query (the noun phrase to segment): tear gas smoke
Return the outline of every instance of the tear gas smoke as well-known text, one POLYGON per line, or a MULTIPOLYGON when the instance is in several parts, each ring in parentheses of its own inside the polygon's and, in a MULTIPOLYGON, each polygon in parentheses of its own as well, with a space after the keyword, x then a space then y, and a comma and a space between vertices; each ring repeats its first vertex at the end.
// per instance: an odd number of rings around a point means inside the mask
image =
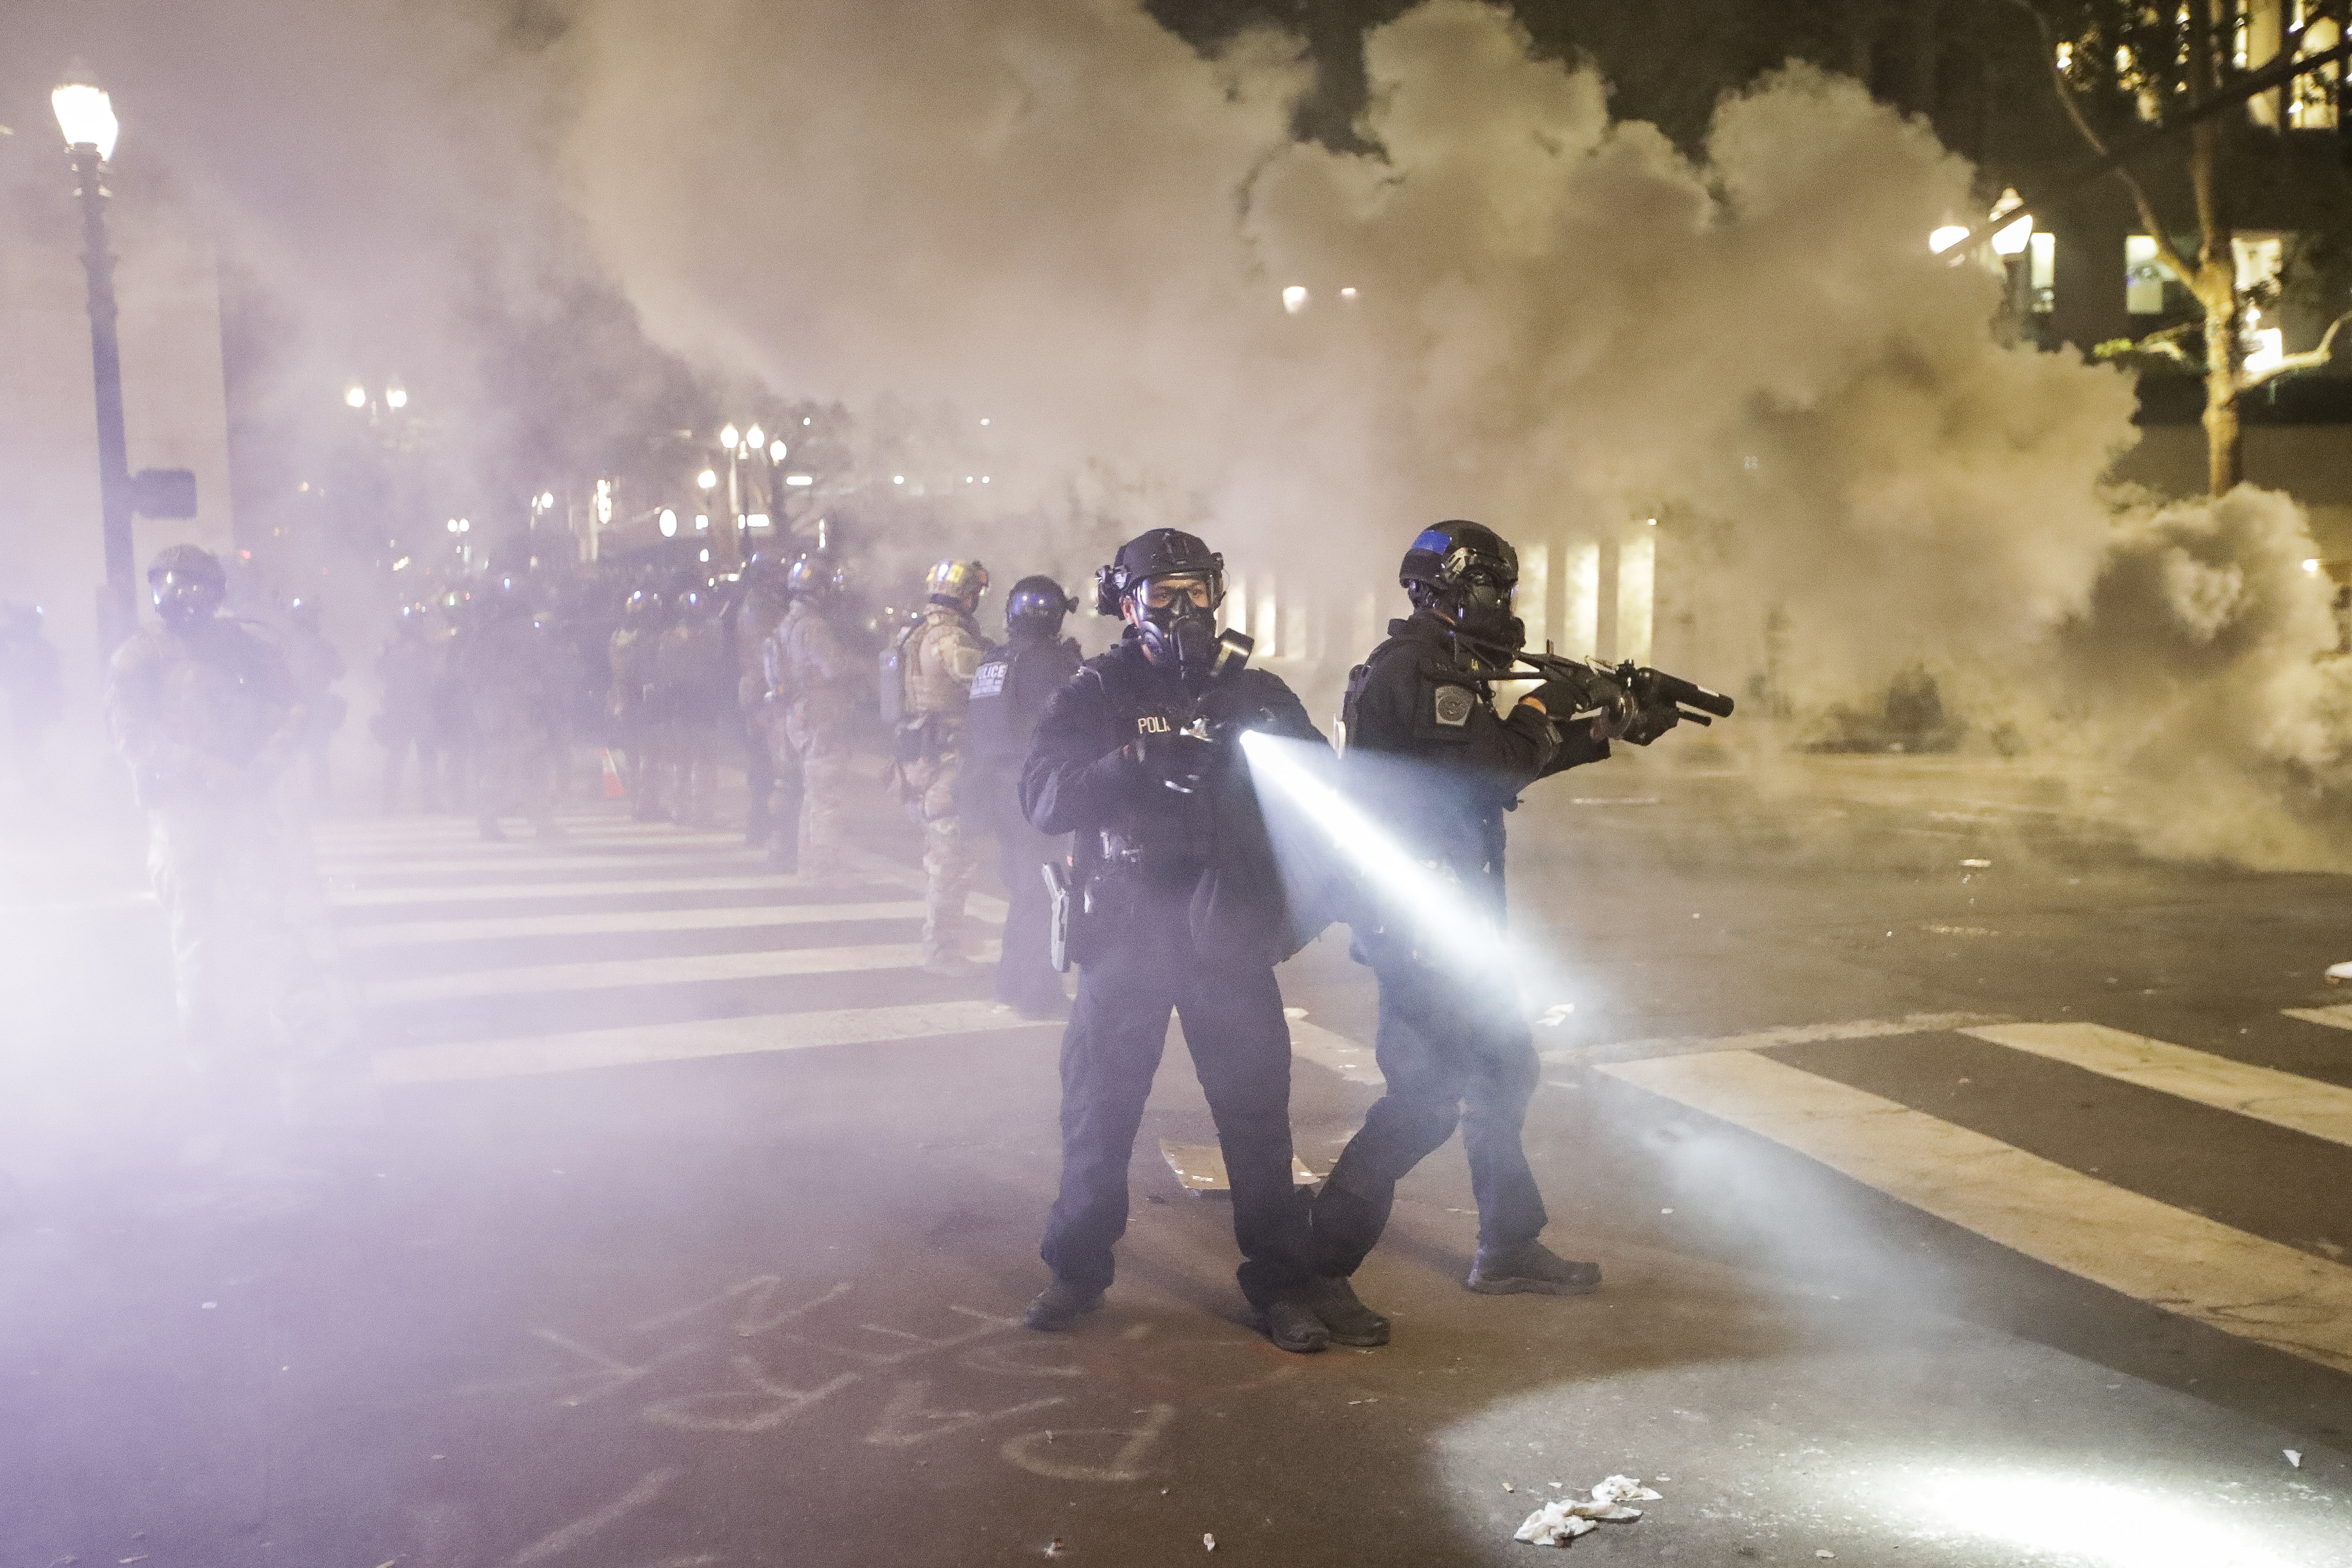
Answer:
MULTIPOLYGON (((1766 617, 1784 617, 1783 696, 1801 716, 1877 691, 1899 670, 1933 669, 1983 739, 2110 766, 2163 761, 2200 805, 2164 842, 2273 864, 2334 854, 2295 815, 2347 743, 2339 679, 2311 668, 2327 584, 2272 571, 2279 553, 2311 555, 2291 507, 2257 497, 2161 509, 2102 494, 2099 480, 2131 437, 2132 385, 2121 372, 1994 341, 1999 280, 1927 251, 1932 228, 1980 208, 1967 164, 1850 80, 1792 67, 1722 102, 1699 161, 1643 123, 1613 121, 1597 74, 1535 58, 1506 13, 1468 0, 1432 0, 1370 35, 1363 152, 1293 142, 1289 114, 1307 75, 1295 42, 1258 33, 1204 60, 1127 0, 871 0, 781 6, 586 0, 501 33, 449 10, 339 14, 338 28, 388 43, 380 58, 302 33, 253 52, 280 66, 300 54, 310 116, 366 56, 374 122, 403 127, 397 153, 347 134, 333 151, 385 177, 381 191, 310 168, 283 195, 287 136, 254 156, 275 100, 175 109, 182 154, 282 274, 316 259, 291 230, 341 206, 354 221, 310 303, 331 320, 353 298, 399 301, 402 340, 459 342, 484 289, 560 322, 560 300, 610 281, 664 346, 735 374, 952 429, 992 459, 990 500, 940 510, 908 558, 949 547, 1013 568, 1083 572, 1115 539, 1155 524, 1189 525, 1317 613, 1305 655, 1340 668, 1375 636, 1400 543, 1431 517, 1473 515, 1527 542, 1609 539, 1633 519, 1660 518, 1659 659, 1728 688, 1766 668, 1766 617), (2239 578, 2230 593, 2156 556, 2239 578), (2264 802, 2259 826, 2208 805, 2264 802), (2169 680, 2160 716, 2131 704, 2169 680)), ((233 35, 260 28, 273 6, 223 3, 233 35)), ((1769 727, 1742 723, 1722 743, 1763 748, 1769 727)))
POLYGON ((1923 237, 1949 213, 1973 211, 1968 166, 1852 82, 1794 68, 1722 104, 1700 164, 1648 125, 1612 121, 1597 76, 1534 58, 1505 14, 1462 0, 1435 0, 1370 35, 1367 153, 1292 142, 1284 132, 1299 68, 1279 41, 1250 37, 1223 61, 1200 61, 1123 4, 708 8, 688 25, 630 0, 591 5, 565 47, 585 87, 563 151, 591 233, 655 331, 693 352, 733 353, 759 374, 866 395, 913 384, 997 416, 1034 485, 1096 458, 1133 485, 1104 534, 1176 521, 1209 531, 1245 570, 1310 578, 1327 612, 1326 662, 1342 665, 1373 627, 1339 609, 1389 586, 1396 543, 1431 516, 1475 515, 1522 539, 1608 538, 1633 518, 1664 516, 1676 597, 1663 611, 1680 666, 1725 679, 1759 668, 1767 612, 1786 614, 1790 699, 1801 714, 1927 665, 2004 744, 2194 776, 2203 800, 2265 804, 2261 826, 2210 810, 2158 831, 2169 847, 2278 863, 2329 853, 2282 803, 2280 770, 2328 766, 2348 732, 2338 678, 2308 663, 2324 647, 2326 584, 2271 570, 2309 552, 2291 507, 2255 497, 2155 510, 2101 494, 2100 476, 2130 439, 2131 384, 2117 372, 1994 342, 1995 279, 1929 255, 1923 237), (2202 563, 2242 584, 2237 599, 2196 611, 2176 574, 2132 568, 2156 538, 2202 538, 2202 563), (678 147, 722 148, 739 190, 713 239, 708 185, 673 177, 678 147), (2147 679, 2195 684, 2207 694, 2124 715, 2147 679), (2231 636, 2200 639, 2181 608, 2231 619, 2231 636), (762 90, 773 60, 796 61, 793 92, 762 90), (2132 659, 2071 657, 2112 638, 2132 659), (2188 717, 2204 700, 2234 716, 2216 725, 2188 717))

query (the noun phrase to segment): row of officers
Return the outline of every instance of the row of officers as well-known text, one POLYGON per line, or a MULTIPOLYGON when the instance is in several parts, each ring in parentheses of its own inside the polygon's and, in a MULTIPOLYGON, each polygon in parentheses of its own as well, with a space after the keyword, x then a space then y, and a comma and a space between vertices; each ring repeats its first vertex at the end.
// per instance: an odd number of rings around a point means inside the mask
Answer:
MULTIPOLYGON (((1239 1284, 1273 1343, 1292 1352, 1386 1343, 1390 1322, 1356 1296, 1349 1280, 1384 1232, 1398 1181, 1460 1129, 1479 1214, 1479 1244, 1465 1284, 1478 1293, 1583 1294, 1600 1287, 1597 1265, 1557 1257, 1541 1241, 1548 1216, 1521 1142, 1538 1066, 1513 976, 1460 956, 1503 928, 1506 813, 1536 781, 1664 732, 1675 710, 1593 704, 1591 689, 1555 675, 1501 710, 1495 691, 1519 657, 1516 552, 1491 529, 1454 521, 1419 532, 1399 571, 1412 610, 1350 675, 1338 782, 1405 855, 1458 896, 1415 902, 1356 874, 1351 857, 1251 775, 1244 734, 1332 754, 1295 693, 1215 626, 1225 588, 1223 557, 1193 535, 1162 528, 1130 540, 1096 576, 1096 609, 1124 623, 1118 645, 1084 663, 1060 626, 1075 603, 1051 579, 1026 578, 1009 595, 1007 643, 991 647, 975 618, 989 579, 978 562, 947 561, 931 570, 922 617, 891 642, 881 667, 897 794, 924 831, 927 965, 964 968, 962 911, 978 831, 996 836, 1010 901, 999 997, 1040 1016, 1066 1007, 1058 967, 1080 972, 1060 1052, 1062 1172, 1041 1250, 1051 1277, 1025 1313, 1030 1328, 1059 1331, 1102 1304, 1129 1215, 1129 1162, 1173 1012, 1211 1107, 1233 1193, 1239 1284), (1376 1051, 1386 1090, 1313 1196, 1294 1186, 1288 1104, 1291 1048, 1276 967, 1337 919, 1380 985, 1376 1051)), ((270 875, 268 780, 289 761, 304 722, 282 659, 221 608, 221 571, 203 552, 176 547, 150 574, 161 620, 115 655, 110 700, 117 737, 152 816, 158 889, 172 917, 184 1015, 217 1005, 221 922, 270 875)), ((817 556, 751 585, 774 623, 748 645, 735 694, 763 740, 777 853, 817 878, 841 872, 853 739, 875 668, 847 632, 841 572, 817 556)), ((615 699, 658 729, 661 650, 701 609, 657 631, 650 605, 612 638, 615 699), (643 635, 655 646, 646 680, 633 679, 643 635)), ((533 647, 520 602, 486 618, 481 669, 533 647)), ((525 771, 511 756, 485 764, 510 794, 525 771)))

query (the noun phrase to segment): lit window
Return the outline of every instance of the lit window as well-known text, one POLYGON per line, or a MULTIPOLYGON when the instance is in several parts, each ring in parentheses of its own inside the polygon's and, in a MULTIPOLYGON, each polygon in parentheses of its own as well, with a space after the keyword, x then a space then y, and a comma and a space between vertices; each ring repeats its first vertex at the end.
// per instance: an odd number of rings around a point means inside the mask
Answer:
POLYGON ((2154 237, 2144 235, 2129 235, 2125 238, 2126 289, 2126 308, 2129 313, 2142 315, 2162 314, 2165 309, 2165 284, 2178 280, 2175 274, 2159 260, 2154 237))
POLYGON ((2031 237, 2029 250, 2031 307, 2032 313, 2046 314, 2054 310, 2055 252, 2055 236, 2046 231, 2036 231, 2031 237))

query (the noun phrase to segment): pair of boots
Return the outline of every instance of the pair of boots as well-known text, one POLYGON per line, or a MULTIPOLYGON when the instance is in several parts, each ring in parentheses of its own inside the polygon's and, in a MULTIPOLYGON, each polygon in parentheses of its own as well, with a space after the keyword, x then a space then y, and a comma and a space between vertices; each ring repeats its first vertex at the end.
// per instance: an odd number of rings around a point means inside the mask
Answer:
MULTIPOLYGON (((1323 1275, 1270 1302, 1258 1315, 1258 1325, 1278 1349, 1307 1354, 1335 1345, 1370 1348, 1390 1342, 1391 1321, 1360 1301, 1346 1276, 1323 1275)), ((1601 1273, 1597 1263, 1560 1258, 1538 1240, 1506 1248, 1479 1247, 1465 1286, 1480 1294, 1536 1293, 1556 1295, 1585 1295, 1599 1289, 1601 1273)), ((1049 1331, 1063 1330, 1100 1305, 1104 1291, 1056 1279, 1028 1305, 1024 1322, 1030 1329, 1049 1331)))

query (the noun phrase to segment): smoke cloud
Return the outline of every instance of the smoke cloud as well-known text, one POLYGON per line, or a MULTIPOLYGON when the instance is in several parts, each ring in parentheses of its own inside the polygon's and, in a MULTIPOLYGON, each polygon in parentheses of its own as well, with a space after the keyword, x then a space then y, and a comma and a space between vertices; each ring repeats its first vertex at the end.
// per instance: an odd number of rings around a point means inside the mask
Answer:
MULTIPOLYGON (((1801 717, 1927 667, 1979 738, 2139 772, 2163 785, 2166 847, 2274 863, 2335 863, 2311 812, 2352 728, 2322 580, 2294 507, 2261 494, 2168 507, 2102 490, 2103 475, 2131 439, 2132 385, 2119 372, 1996 341, 1997 278, 1927 254, 1928 230, 1983 207, 1969 166, 1850 80, 1794 66, 1724 101, 1696 159, 1648 124, 1616 121, 1593 71, 1536 58, 1506 12, 1468 0, 1433 0, 1370 35, 1362 152, 1293 141, 1292 110, 1311 73, 1295 39, 1255 33, 1205 59, 1127 0, 836 0, 789 6, 582 0, 503 14, 362 5, 274 37, 272 5, 210 5, 220 58, 308 61, 302 104, 231 102, 232 77, 176 118, 191 176, 248 231, 244 247, 328 322, 360 299, 378 350, 461 365, 484 298, 539 305, 608 289, 677 362, 961 436, 992 488, 930 513, 938 536, 901 543, 1075 576, 1125 532, 1180 523, 1319 605, 1325 664, 1360 658, 1402 541, 1429 519, 1471 515, 1522 541, 1609 538, 1633 519, 1660 519, 1660 660, 1735 689, 1765 666, 1767 616, 1780 617, 1782 692, 1801 717), (286 116, 342 128, 327 149, 283 135, 286 116)), ((529 395, 476 363, 456 399, 529 395)), ((1724 740, 1760 747, 1769 731, 1742 717, 1724 740)))

